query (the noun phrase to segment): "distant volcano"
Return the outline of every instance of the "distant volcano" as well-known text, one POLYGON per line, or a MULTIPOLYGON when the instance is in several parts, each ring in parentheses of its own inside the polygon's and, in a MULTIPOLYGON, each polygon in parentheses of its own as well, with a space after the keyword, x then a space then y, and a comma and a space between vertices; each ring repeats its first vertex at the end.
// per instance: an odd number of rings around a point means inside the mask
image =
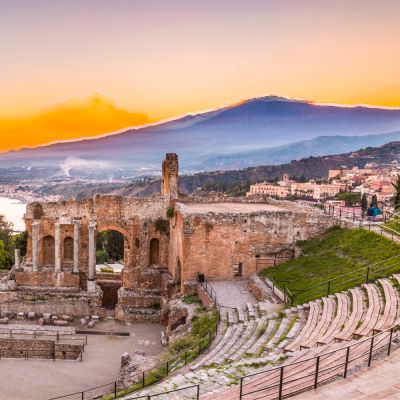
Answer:
MULTIPOLYGON (((130 129, 120 133, 96 139, 54 144, 33 149, 25 149, 5 153, 0 156, 0 167, 17 166, 60 166, 65 165, 65 159, 72 158, 82 160, 78 164, 87 169, 92 165, 117 168, 126 168, 139 175, 146 171, 158 171, 160 161, 166 152, 175 152, 179 154, 182 168, 187 172, 216 168, 212 161, 218 158, 218 168, 225 169, 223 159, 229 159, 229 168, 235 165, 235 155, 247 153, 248 165, 253 165, 251 158, 252 152, 258 152, 258 157, 261 149, 268 149, 265 160, 259 161, 269 165, 271 155, 284 151, 285 157, 290 159, 291 155, 288 145, 295 149, 294 143, 311 140, 321 136, 342 136, 341 143, 349 142, 342 149, 350 152, 354 141, 354 149, 369 145, 370 138, 365 137, 365 141, 347 137, 363 135, 374 135, 396 131, 400 131, 400 110, 365 107, 344 107, 328 105, 317 105, 304 101, 297 101, 274 97, 262 97, 248 100, 235 105, 204 113, 185 116, 174 120, 136 129, 130 129)), ((339 143, 337 138, 333 142, 328 140, 318 141, 318 151, 314 155, 335 153, 338 149, 330 147, 339 143)), ((397 139, 393 135, 386 140, 385 136, 376 139, 371 145, 378 145, 397 139)), ((311 155, 292 151, 294 157, 304 157, 311 155)), ((304 152, 310 151, 310 145, 303 146, 304 152)), ((239 166, 246 166, 243 162, 239 166)))

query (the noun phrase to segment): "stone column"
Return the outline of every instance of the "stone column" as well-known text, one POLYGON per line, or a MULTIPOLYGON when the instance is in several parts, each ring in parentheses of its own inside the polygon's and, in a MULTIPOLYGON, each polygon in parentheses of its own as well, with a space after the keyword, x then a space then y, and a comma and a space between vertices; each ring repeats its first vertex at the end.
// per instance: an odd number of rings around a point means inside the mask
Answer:
POLYGON ((15 269, 20 269, 20 249, 15 249, 14 254, 15 252, 15 257, 14 255, 15 260, 14 265, 15 269))
POLYGON ((96 223, 94 222, 90 222, 89 225, 89 242, 88 244, 89 248, 88 271, 88 277, 87 288, 89 292, 94 292, 95 290, 95 279, 96 257, 96 250, 95 233, 96 223))
POLYGON ((74 220, 73 222, 74 226, 74 230, 73 255, 73 271, 74 275, 79 273, 79 227, 80 221, 78 220, 74 220))
POLYGON ((40 222, 35 220, 32 224, 32 263, 33 271, 38 271, 38 256, 39 236, 40 222))
POLYGON ((55 272, 61 272, 61 226, 60 222, 56 222, 55 225, 55 272))

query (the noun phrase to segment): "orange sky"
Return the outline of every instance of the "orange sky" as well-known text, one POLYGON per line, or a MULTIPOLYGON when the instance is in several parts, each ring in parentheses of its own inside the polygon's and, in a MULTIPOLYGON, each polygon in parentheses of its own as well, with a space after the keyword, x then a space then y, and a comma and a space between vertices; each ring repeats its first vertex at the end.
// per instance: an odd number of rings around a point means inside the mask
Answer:
POLYGON ((0 72, 0 150, 36 145, 56 140, 95 135, 134 125, 227 104, 241 99, 270 94, 309 99, 318 102, 351 104, 362 103, 387 106, 400 106, 400 53, 399 49, 400 27, 400 0, 336 0, 331 2, 318 0, 261 0, 171 1, 101 0, 84 2, 76 0, 62 1, 38 0, 34 2, 4 2, 0 14, 0 53, 2 57, 0 72))

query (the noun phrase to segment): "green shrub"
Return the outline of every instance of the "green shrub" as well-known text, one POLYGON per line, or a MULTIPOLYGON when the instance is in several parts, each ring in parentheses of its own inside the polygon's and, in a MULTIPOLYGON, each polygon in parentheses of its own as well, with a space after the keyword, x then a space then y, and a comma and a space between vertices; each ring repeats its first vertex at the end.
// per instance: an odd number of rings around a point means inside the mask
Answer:
POLYGON ((107 251, 105 250, 97 250, 96 253, 96 260, 97 264, 102 264, 109 261, 109 257, 107 251))
POLYGON ((173 206, 172 206, 168 208, 166 214, 167 217, 171 219, 172 218, 175 216, 175 211, 173 206))

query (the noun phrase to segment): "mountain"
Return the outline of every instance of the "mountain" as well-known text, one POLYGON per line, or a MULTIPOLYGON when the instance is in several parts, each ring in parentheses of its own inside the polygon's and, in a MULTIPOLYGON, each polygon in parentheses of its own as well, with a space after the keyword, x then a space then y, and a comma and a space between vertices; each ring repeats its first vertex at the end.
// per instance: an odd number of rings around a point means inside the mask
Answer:
POLYGON ((243 168, 253 166, 262 165, 266 163, 271 164, 279 164, 286 163, 294 159, 297 160, 310 156, 322 156, 330 154, 334 151, 342 153, 353 151, 362 148, 370 146, 380 146, 386 143, 400 140, 400 131, 385 134, 358 136, 322 136, 309 140, 297 142, 287 145, 261 149, 252 151, 224 154, 208 158, 196 167, 200 170, 222 169, 222 170, 243 168))
POLYGON ((364 107, 345 107, 326 105, 318 105, 304 101, 294 101, 282 98, 266 97, 252 99, 216 110, 199 114, 189 115, 170 121, 128 130, 121 133, 95 139, 60 143, 32 149, 24 149, 1 154, 0 159, 0 167, 21 166, 40 166, 65 168, 66 159, 69 164, 68 170, 73 174, 92 169, 98 172, 99 168, 106 172, 116 168, 124 168, 128 174, 139 175, 158 172, 160 162, 166 152, 175 152, 179 154, 182 171, 189 172, 213 169, 218 164, 219 168, 225 169, 232 166, 232 160, 224 161, 224 157, 242 157, 239 166, 251 165, 252 152, 258 157, 256 162, 269 163, 268 157, 274 157, 275 162, 308 155, 306 151, 312 151, 316 154, 324 154, 332 152, 332 140, 341 142, 345 146, 360 146, 362 140, 353 137, 348 140, 344 138, 338 139, 337 135, 348 137, 359 135, 375 135, 400 130, 400 110, 364 107), (335 136, 336 139, 319 139, 314 143, 306 142, 322 136, 335 136))

